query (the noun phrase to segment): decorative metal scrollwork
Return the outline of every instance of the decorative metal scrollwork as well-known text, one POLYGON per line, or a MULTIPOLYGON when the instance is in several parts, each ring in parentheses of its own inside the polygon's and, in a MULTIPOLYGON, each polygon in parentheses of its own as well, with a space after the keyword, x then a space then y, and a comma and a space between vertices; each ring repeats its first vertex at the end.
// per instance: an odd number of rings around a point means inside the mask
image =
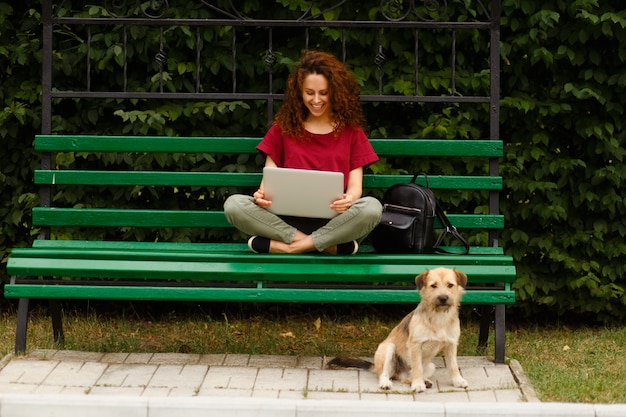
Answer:
POLYGON ((380 7, 381 14, 389 21, 401 21, 406 20, 411 14, 423 21, 438 21, 447 15, 448 6, 446 0, 422 0, 418 6, 416 0, 381 0, 380 7))
MULTIPOLYGON (((404 21, 412 16, 422 21, 440 21, 447 15, 448 7, 447 0, 380 0, 380 12, 387 21, 404 21)), ((127 17, 140 14, 146 17, 156 19, 164 17, 170 9, 170 0, 105 0, 104 7, 111 16, 118 17, 127 17)), ((296 20, 315 20, 334 10, 343 6, 350 0, 339 0, 324 2, 317 0, 309 0, 307 8, 296 20)), ((219 6, 211 3, 219 3, 213 0, 197 0, 202 4, 221 15, 231 19, 242 20, 254 19, 246 16, 238 9, 233 0, 226 0, 227 6, 219 6)))
POLYGON ((245 18, 237 9, 231 0, 229 0, 229 4, 231 12, 228 11, 211 4, 209 1, 203 0, 198 0, 203 4, 204 4, 214 11, 215 11, 228 17, 228 18, 241 20, 245 18))
POLYGON ((401 21, 406 19, 411 12, 415 7, 414 1, 412 0, 410 2, 402 0, 382 0, 380 7, 381 14, 389 21, 401 21))
POLYGON ((152 18, 159 18, 164 16, 169 10, 169 0, 152 0, 147 2, 145 6, 140 6, 143 13, 145 15, 152 18))
POLYGON ((161 70, 167 62, 168 56, 165 50, 164 49, 160 49, 155 56, 155 61, 158 65, 161 70))
POLYGON ((268 50, 265 55, 264 58, 264 62, 268 68, 270 72, 274 69, 273 68, 277 61, 277 57, 272 50, 268 50))
POLYGON ((118 17, 128 17, 140 13, 146 17, 156 19, 164 17, 168 12, 170 7, 169 0, 151 0, 143 3, 141 0, 105 0, 104 7, 111 16, 118 17))
MULTIPOLYGON (((321 3, 320 0, 310 0, 307 9, 298 17, 294 20, 314 20, 327 13, 340 7, 350 0, 337 0, 335 4, 332 4, 313 14, 315 3, 321 3)), ((240 11, 236 7, 232 0, 228 0, 228 8, 219 7, 210 3, 215 3, 215 1, 207 0, 198 0, 207 6, 212 10, 222 15, 232 19, 237 19, 241 20, 250 18, 246 16, 240 11)))
POLYGON ((313 7, 317 0, 311 0, 309 6, 307 10, 298 20, 313 20, 331 11, 340 7, 349 0, 342 0, 335 4, 319 12, 314 15, 312 13, 313 7))
POLYGON ((387 58, 383 51, 383 47, 379 45, 378 51, 374 59, 374 62, 378 68, 382 68, 387 60, 387 58))

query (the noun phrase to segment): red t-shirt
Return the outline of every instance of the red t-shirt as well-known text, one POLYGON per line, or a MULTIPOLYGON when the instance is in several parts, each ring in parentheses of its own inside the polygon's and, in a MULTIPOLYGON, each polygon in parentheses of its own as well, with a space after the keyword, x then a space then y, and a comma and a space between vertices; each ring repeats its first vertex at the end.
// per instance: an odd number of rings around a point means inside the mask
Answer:
POLYGON ((379 159, 362 129, 352 127, 348 127, 338 134, 334 132, 327 134, 316 134, 307 132, 308 138, 304 140, 298 140, 289 136, 283 136, 281 130, 277 125, 273 125, 259 144, 256 149, 270 157, 279 167, 340 172, 344 173, 344 189, 347 188, 348 175, 351 170, 368 165, 375 162, 379 159))

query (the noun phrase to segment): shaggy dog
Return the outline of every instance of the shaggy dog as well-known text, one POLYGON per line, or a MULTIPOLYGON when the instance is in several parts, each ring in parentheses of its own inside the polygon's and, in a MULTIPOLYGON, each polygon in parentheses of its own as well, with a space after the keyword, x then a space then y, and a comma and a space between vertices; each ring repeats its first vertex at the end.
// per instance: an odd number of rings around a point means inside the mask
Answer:
POLYGON ((429 379, 436 369, 431 359, 443 351, 453 386, 466 389, 469 383, 461 376, 457 362, 457 350, 460 333, 460 324, 458 313, 461 297, 467 282, 467 275, 457 270, 446 268, 438 268, 422 273, 416 277, 416 284, 421 296, 421 300, 416 309, 410 313, 393 329, 385 340, 379 345, 375 354, 374 363, 356 358, 337 357, 328 362, 327 366, 332 369, 347 368, 375 369, 379 377, 379 385, 381 389, 392 389, 392 378, 411 384, 411 391, 422 392, 433 385, 429 379))

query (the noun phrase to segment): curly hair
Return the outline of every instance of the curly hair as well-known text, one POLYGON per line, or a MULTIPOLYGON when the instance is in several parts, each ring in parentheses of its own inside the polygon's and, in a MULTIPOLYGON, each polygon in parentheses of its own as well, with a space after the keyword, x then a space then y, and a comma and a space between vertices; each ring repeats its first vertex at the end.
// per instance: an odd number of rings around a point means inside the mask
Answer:
POLYGON ((317 51, 306 51, 300 61, 299 65, 288 77, 283 104, 275 115, 273 123, 278 125, 284 134, 298 138, 304 138, 304 124, 309 112, 302 98, 303 81, 309 74, 318 74, 324 76, 328 82, 329 88, 329 95, 335 132, 341 132, 347 127, 360 127, 365 129, 365 119, 359 98, 360 88, 354 77, 336 57, 328 53, 317 51))

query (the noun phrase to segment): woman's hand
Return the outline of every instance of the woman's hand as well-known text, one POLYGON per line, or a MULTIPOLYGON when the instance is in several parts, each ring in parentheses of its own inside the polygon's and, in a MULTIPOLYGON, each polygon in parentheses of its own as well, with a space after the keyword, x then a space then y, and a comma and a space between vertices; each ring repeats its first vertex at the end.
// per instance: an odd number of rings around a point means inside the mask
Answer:
POLYGON ((254 201, 258 206, 263 208, 267 208, 272 205, 271 201, 265 199, 265 195, 263 190, 264 189, 260 188, 253 194, 254 201))
MULTIPOLYGON (((262 180, 259 189, 253 194, 254 202, 260 207, 264 208, 268 208, 273 203, 269 200, 266 201, 263 186, 263 182, 262 180)), ((277 167, 276 163, 270 158, 272 157, 266 156, 265 167, 277 167)))
POLYGON ((330 206, 332 210, 336 211, 338 213, 342 213, 346 211, 351 207, 353 203, 353 199, 352 195, 345 193, 347 194, 344 194, 342 199, 336 200, 332 202, 330 206))
POLYGON ((338 213, 343 213, 349 209, 357 199, 361 197, 362 193, 362 189, 363 167, 353 169, 349 174, 347 189, 342 198, 334 201, 330 207, 338 213))

